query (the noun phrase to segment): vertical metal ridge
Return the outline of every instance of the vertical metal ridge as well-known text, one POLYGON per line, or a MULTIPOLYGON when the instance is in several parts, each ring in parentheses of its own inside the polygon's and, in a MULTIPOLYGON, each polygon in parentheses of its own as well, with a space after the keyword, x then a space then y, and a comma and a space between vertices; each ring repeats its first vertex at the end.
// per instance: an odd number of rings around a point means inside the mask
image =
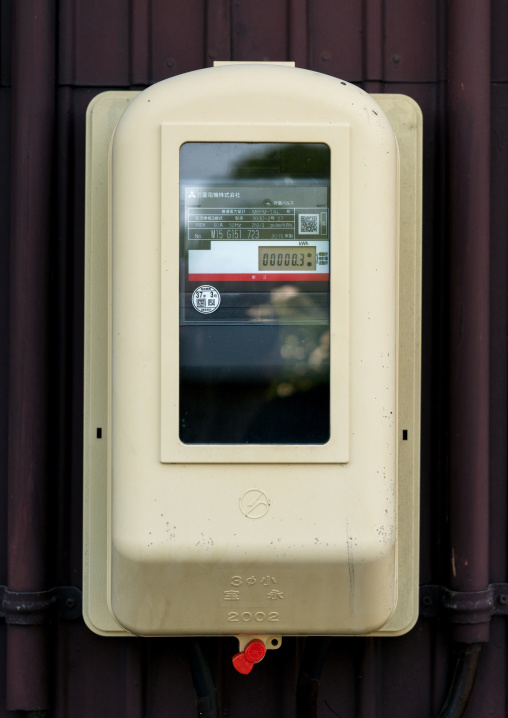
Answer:
MULTIPOLYGON (((47 582, 46 564, 48 465, 48 377, 49 371, 48 348, 50 331, 49 312, 49 247, 53 221, 52 217, 55 107, 56 13, 54 0, 20 0, 14 4, 13 31, 13 89, 12 200, 10 260, 10 357, 8 500, 8 586, 18 591, 44 590, 47 582)), ((9 626, 7 641, 7 705, 9 710, 38 710, 47 708, 49 699, 47 641, 45 626, 9 626)))
POLYGON ((124 700, 124 718, 142 718, 145 714, 143 696, 144 689, 142 657, 141 643, 132 638, 125 651, 124 664, 125 685, 124 700))
POLYGON ((382 81, 384 78, 384 4, 383 0, 364 0, 363 5, 363 39, 362 46, 364 89, 370 93, 382 92, 382 81))
POLYGON ((360 662, 360 673, 358 682, 357 693, 358 706, 357 711, 358 718, 376 718, 379 696, 378 676, 380 660, 379 657, 379 641, 374 638, 363 638, 362 641, 362 647, 360 662))
POLYGON ((129 58, 130 62, 130 84, 135 86, 142 85, 148 85, 152 80, 151 29, 151 15, 152 5, 151 0, 130 0, 130 37, 129 35, 130 46, 129 58))
MULTIPOLYGON (((477 591, 487 588, 489 581, 489 261, 490 237, 490 3, 476 0, 450 0, 448 27, 448 138, 450 269, 450 483, 449 507, 450 533, 450 588, 459 591, 477 591)), ((457 641, 472 642, 489 640, 489 623, 476 626, 456 626, 454 635, 457 641)))
POLYGON ((288 7, 288 30, 289 34, 288 41, 289 56, 287 59, 295 62, 297 67, 307 69, 309 66, 309 31, 308 0, 289 0, 288 7))
POLYGON ((231 21, 231 13, 230 0, 207 0, 206 5, 206 48, 204 62, 204 66, 211 66, 215 60, 228 60, 232 59, 231 21))
POLYGON ((76 83, 76 57, 75 44, 77 4, 79 0, 69 0, 60 5, 58 21, 58 55, 57 82, 63 85, 72 85, 76 83))

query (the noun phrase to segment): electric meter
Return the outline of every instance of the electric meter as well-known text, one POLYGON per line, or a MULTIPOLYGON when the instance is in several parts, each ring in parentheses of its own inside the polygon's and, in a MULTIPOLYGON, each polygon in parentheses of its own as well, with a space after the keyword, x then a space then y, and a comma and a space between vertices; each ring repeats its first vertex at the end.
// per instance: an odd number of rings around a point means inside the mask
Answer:
POLYGON ((260 646, 248 642, 257 635, 276 648, 282 635, 398 635, 416 621, 418 592, 419 329, 421 116, 415 102, 402 96, 372 97, 351 84, 317 73, 277 64, 229 64, 174 77, 139 93, 106 93, 93 100, 88 117, 87 282, 85 413, 85 613, 90 628, 105 635, 237 635, 256 657, 260 646))

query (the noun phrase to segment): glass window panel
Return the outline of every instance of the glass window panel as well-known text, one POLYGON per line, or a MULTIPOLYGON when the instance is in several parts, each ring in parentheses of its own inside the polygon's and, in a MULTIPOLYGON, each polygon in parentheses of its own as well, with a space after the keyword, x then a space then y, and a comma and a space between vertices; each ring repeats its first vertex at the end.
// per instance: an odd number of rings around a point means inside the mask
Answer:
POLYGON ((183 143, 180 154, 180 440, 188 444, 326 444, 330 436, 329 244, 330 148, 324 143, 199 143, 183 143))

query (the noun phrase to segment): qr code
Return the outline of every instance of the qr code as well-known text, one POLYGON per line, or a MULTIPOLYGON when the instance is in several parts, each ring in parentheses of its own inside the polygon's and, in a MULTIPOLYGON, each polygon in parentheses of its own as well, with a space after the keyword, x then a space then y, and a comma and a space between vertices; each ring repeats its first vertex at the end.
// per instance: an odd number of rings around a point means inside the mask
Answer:
POLYGON ((319 234, 319 214, 299 214, 299 234, 319 234))

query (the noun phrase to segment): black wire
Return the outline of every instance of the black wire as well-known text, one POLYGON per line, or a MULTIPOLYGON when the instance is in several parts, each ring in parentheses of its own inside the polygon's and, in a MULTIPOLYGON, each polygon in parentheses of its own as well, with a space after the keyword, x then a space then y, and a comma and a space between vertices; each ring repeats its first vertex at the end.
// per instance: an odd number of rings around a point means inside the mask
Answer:
POLYGON ((460 718, 464 715, 475 681, 479 658, 482 644, 477 643, 464 645, 461 649, 457 658, 454 674, 446 700, 438 718, 460 718))
MULTIPOLYGON (((296 703, 296 718, 317 718, 317 702, 320 679, 324 662, 331 638, 307 637, 297 684, 296 703)), ((438 718, 461 718, 465 713, 475 681, 482 643, 462 646, 457 659, 454 673, 448 694, 438 718)), ((219 718, 219 712, 216 687, 209 666, 198 641, 190 638, 189 642, 188 657, 197 703, 197 714, 199 718, 219 718)))
POLYGON ((193 683, 196 696, 197 714, 198 718, 219 718, 219 711, 216 686, 207 660, 197 639, 188 639, 188 659, 193 683))

